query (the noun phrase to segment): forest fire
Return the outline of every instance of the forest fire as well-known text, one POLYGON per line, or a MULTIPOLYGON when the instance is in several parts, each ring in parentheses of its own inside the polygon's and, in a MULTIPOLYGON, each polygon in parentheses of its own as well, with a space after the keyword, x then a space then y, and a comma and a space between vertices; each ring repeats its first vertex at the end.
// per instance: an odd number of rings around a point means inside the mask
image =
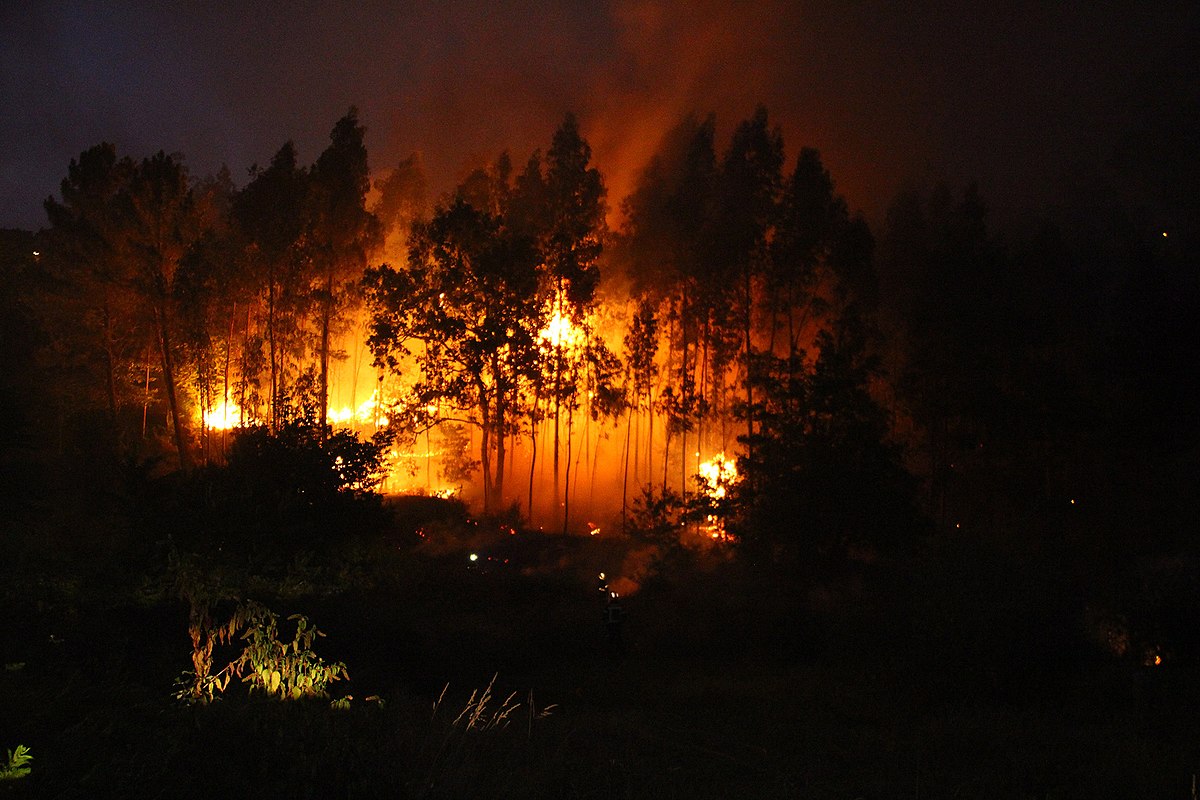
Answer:
POLYGON ((388 425, 389 421, 384 411, 384 407, 377 393, 373 393, 371 397, 352 410, 348 405, 337 409, 330 408, 327 413, 330 424, 384 427, 388 425))
MULTIPOLYGON (((331 406, 327 408, 327 421, 332 425, 347 427, 386 427, 389 423, 382 404, 374 393, 371 398, 353 408, 347 405, 336 408, 331 406)), ((225 431, 263 424, 263 421, 246 412, 235 402, 220 401, 216 406, 202 414, 204 426, 215 431, 225 431)))
POLYGON ((96 378, 114 419, 122 406, 140 402, 146 427, 171 435, 180 466, 226 458, 229 433, 257 425, 273 432, 304 408, 321 429, 390 439, 382 457, 384 492, 453 493, 487 512, 513 507, 533 526, 580 534, 618 528, 644 492, 712 505, 704 530, 713 539, 725 538, 724 510, 738 476, 732 454, 768 432, 784 387, 809 379, 818 333, 853 312, 854 290, 845 280, 870 254, 857 248, 864 224, 849 217, 815 151, 802 150, 790 177, 784 174, 782 146, 762 110, 739 126, 726 157, 717 158, 711 122, 684 121, 667 139, 656 168, 624 206, 627 218, 620 232, 608 231, 605 185, 573 116, 516 177, 506 154, 473 173, 431 207, 407 182, 383 181, 370 209, 363 130, 353 112, 336 123, 327 149, 311 167, 302 167, 288 144, 240 190, 190 184, 184 165, 166 156, 136 164, 105 144, 81 155, 64 184, 63 203, 51 207, 79 284, 96 287, 97 340, 108 353, 96 378), (169 219, 183 235, 227 208, 222 228, 165 251, 149 234, 153 220, 169 219), (88 250, 90 239, 71 238, 86 227, 123 233, 106 253, 150 253, 120 261, 88 250), (683 196, 698 202, 663 219, 660 209, 683 196), (689 172, 691 157, 713 165, 708 178, 689 172), (139 287, 167 286, 166 296, 139 287))
POLYGON ((551 310, 550 317, 545 326, 539 333, 539 339, 551 350, 559 349, 570 350, 579 346, 584 340, 584 333, 568 316, 563 314, 560 303, 555 303, 551 310))
MULTIPOLYGON (((720 509, 727 504, 728 490, 739 481, 735 460, 727 459, 724 452, 720 452, 707 461, 702 462, 699 466, 698 473, 701 492, 715 509, 720 509)), ((724 517, 718 513, 706 514, 705 523, 705 531, 712 540, 724 540, 726 536, 724 517)))
POLYGON ((710 497, 717 500, 726 498, 728 487, 737 482, 738 478, 736 464, 733 460, 727 459, 724 452, 720 452, 707 461, 701 463, 698 472, 703 484, 703 491, 710 497))
POLYGON ((938 3, 628 0, 549 3, 4 3, 0 10, 0 292, 0 609, 0 796, 237 797, 929 797, 1200 797, 1200 540, 1193 533, 1200 490, 1200 238, 1198 3, 938 3))
POLYGON ((248 417, 242 409, 238 407, 236 403, 221 401, 213 408, 203 413, 202 418, 206 427, 215 431, 225 431, 260 423, 252 417, 248 417))

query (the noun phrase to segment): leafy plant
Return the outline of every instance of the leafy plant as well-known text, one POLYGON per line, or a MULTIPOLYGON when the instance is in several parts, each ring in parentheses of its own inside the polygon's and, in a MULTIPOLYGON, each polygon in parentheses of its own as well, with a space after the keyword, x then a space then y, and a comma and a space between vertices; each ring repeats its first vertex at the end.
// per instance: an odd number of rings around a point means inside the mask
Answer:
POLYGON ((348 678, 345 665, 340 662, 328 664, 312 651, 313 640, 325 635, 298 613, 287 618, 296 624, 292 641, 279 640, 279 616, 259 603, 247 602, 239 606, 224 625, 214 627, 208 607, 193 607, 189 628, 193 644, 193 671, 185 672, 179 681, 175 697, 186 702, 210 703, 227 688, 233 677, 239 677, 254 690, 284 700, 326 696, 328 686, 334 681, 348 678), (239 633, 245 644, 241 653, 215 674, 211 673, 213 644, 230 644, 239 633))
POLYGON ((13 780, 27 776, 31 771, 29 764, 32 758, 26 745, 18 745, 15 750, 9 750, 6 763, 0 766, 0 780, 13 780))
POLYGON ((229 589, 215 572, 202 568, 196 556, 181 556, 173 551, 170 557, 170 570, 174 575, 174 591, 189 606, 189 619, 188 630, 192 645, 192 670, 183 673, 177 682, 176 698, 189 703, 209 703, 226 688, 231 677, 231 664, 215 675, 212 674, 214 645, 230 643, 248 621, 246 608, 241 605, 224 625, 216 626, 212 617, 213 607, 218 601, 228 599, 229 589))
POLYGON ((313 652, 312 644, 315 639, 325 635, 314 626, 310 627, 307 617, 297 614, 291 615, 287 620, 296 622, 295 632, 291 642, 280 641, 278 637, 278 615, 258 605, 252 624, 242 637, 248 644, 236 663, 238 674, 245 673, 242 680, 250 684, 251 691, 259 690, 283 700, 292 700, 304 697, 325 697, 328 685, 337 680, 348 678, 345 665, 340 662, 328 664, 313 652))

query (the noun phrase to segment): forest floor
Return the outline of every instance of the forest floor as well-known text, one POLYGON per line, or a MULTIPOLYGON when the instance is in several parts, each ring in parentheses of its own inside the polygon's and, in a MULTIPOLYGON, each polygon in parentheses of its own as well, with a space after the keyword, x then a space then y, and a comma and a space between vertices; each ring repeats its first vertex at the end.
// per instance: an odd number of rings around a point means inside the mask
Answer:
POLYGON ((1155 669, 1090 650, 1074 632, 1054 630, 1060 616, 1031 621, 1026 607, 967 577, 955 588, 914 585, 914 570, 868 570, 784 586, 756 582, 727 558, 686 558, 627 597, 620 647, 608 639, 596 577, 628 557, 629 545, 616 537, 565 538, 523 533, 446 540, 441 547, 390 548, 385 563, 369 564, 373 577, 338 591, 295 592, 264 600, 282 615, 302 612, 327 635, 313 644, 318 656, 347 664, 349 680, 333 684, 330 698, 281 703, 232 685, 217 703, 187 706, 172 697, 176 680, 190 665, 187 605, 143 590, 116 562, 105 521, 43 509, 9 529, 0 651, 0 754, 24 744, 34 758, 28 776, 0 781, 0 797, 189 797, 942 798, 1190 797, 1200 758, 1196 670, 1171 663, 1155 669), (471 726, 455 717, 493 681, 487 714, 510 708, 503 723, 471 726))

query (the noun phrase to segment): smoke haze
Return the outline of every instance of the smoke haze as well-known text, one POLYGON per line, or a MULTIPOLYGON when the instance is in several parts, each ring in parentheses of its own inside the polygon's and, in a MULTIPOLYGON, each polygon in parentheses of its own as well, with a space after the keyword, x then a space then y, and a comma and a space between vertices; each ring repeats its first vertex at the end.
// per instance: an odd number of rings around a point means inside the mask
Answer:
POLYGON ((227 164, 240 186, 251 163, 265 164, 284 141, 293 139, 307 164, 324 148, 332 124, 352 104, 359 106, 374 172, 381 175, 413 151, 422 151, 434 194, 446 191, 470 164, 508 148, 518 166, 536 148, 544 148, 566 111, 576 112, 609 186, 609 206, 616 210, 665 131, 685 114, 716 112, 721 140, 761 102, 783 133, 789 155, 816 146, 850 204, 876 219, 896 190, 910 180, 979 181, 984 197, 1014 204, 1039 203, 1072 165, 1102 162, 1130 121, 1129 107, 1156 108, 1144 76, 1182 63, 1197 30, 1195 5, 1165 3, 1134 11, 1134 4, 995 3, 985 8, 938 2, 909 6, 878 2, 615 0, 611 2, 399 3, 367 0, 352 4, 191 4, 115 3, 7 4, 0 14, 0 226, 41 227, 41 200, 55 192, 70 159, 103 139, 115 142, 120 153, 140 158, 161 149, 185 154, 194 175, 210 174, 227 164))

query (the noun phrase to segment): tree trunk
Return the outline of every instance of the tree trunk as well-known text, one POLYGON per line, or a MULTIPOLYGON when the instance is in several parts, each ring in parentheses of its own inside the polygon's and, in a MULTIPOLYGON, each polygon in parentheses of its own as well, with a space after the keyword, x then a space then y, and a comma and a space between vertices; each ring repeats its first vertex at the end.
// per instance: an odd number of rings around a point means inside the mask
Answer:
POLYGON ((492 509, 491 505, 493 492, 491 457, 492 414, 491 399, 481 379, 477 377, 476 388, 478 395, 479 409, 481 417, 481 430, 480 459, 483 478, 483 491, 484 513, 489 513, 492 509))
POLYGON ((106 386, 109 416, 112 429, 116 430, 118 415, 116 392, 114 344, 112 338, 110 306, 107 289, 105 287, 102 308, 102 317, 106 374, 106 386))
POLYGON ((563 520, 562 533, 566 534, 568 529, 570 510, 570 486, 571 466, 572 444, 572 430, 573 414, 572 409, 568 407, 567 414, 566 459, 565 492, 563 496, 563 520))
POLYGON ((498 389, 493 425, 495 429, 496 443, 496 465, 493 489, 494 497, 492 509, 503 509, 503 499, 506 447, 505 426, 504 422, 506 413, 505 402, 505 393, 502 389, 498 389))
POLYGON ((753 452, 754 419, 753 400, 753 374, 754 370, 752 352, 752 278, 749 263, 744 266, 744 298, 745 306, 744 329, 744 353, 746 368, 746 389, 747 410, 746 414, 747 430, 747 457, 751 457, 753 452))
POLYGON ((629 475, 631 436, 633 420, 633 404, 630 404, 627 414, 626 434, 623 453, 622 507, 621 512, 621 528, 624 533, 626 527, 627 494, 629 475))
POLYGON ((323 439, 327 425, 328 409, 328 376, 330 324, 333 296, 333 267, 331 263, 328 267, 321 324, 321 342, 319 388, 319 415, 320 434, 323 439))
POLYGON ((555 509, 560 501, 560 486, 559 482, 560 468, 560 430, 561 390, 561 376, 562 364, 561 345, 555 344, 554 410, 553 421, 554 428, 553 433, 553 501, 555 509))
POLYGON ((171 348, 170 328, 166 310, 161 304, 156 304, 154 309, 156 326, 158 330, 164 382, 176 445, 181 469, 186 470, 190 468, 191 462, 185 427, 179 411, 171 348))
POLYGON ((274 264, 268 268, 268 301, 267 328, 269 352, 269 372, 270 396, 268 400, 268 416, 269 430, 274 434, 278 429, 277 405, 279 394, 278 373, 279 369, 276 337, 275 300, 275 277, 274 264))
POLYGON ((237 306, 236 301, 232 307, 230 316, 229 331, 226 342, 223 372, 223 424, 221 430, 221 455, 223 460, 225 456, 229 413, 228 407, 230 398, 230 377, 232 344, 235 333, 235 324, 237 313, 237 306))
POLYGON ((535 471, 537 456, 537 446, 538 428, 536 421, 537 409, 539 398, 535 397, 533 408, 530 414, 530 425, 531 453, 529 477, 528 496, 527 517, 532 523, 534 510, 533 503, 535 471))
POLYGON ((145 357, 144 397, 143 402, 142 433, 142 439, 146 438, 148 418, 148 407, 150 400, 150 373, 151 347, 150 342, 147 342, 145 357))
POLYGON ((249 378, 247 374, 248 367, 251 305, 247 305, 247 316, 245 328, 243 333, 242 354, 239 384, 239 426, 245 425, 246 403, 246 394, 249 383, 249 378))

